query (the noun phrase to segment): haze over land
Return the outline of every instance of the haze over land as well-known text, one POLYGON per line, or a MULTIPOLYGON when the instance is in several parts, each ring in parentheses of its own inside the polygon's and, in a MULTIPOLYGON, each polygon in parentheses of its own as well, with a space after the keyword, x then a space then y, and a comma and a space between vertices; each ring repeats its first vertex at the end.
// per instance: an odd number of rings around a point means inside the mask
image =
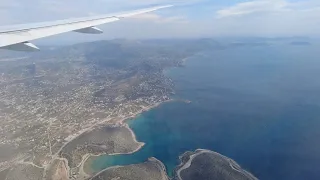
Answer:
POLYGON ((138 149, 142 144, 134 141, 133 136, 122 121, 169 99, 173 92, 173 84, 171 80, 163 75, 162 71, 166 68, 181 65, 183 59, 216 44, 213 40, 201 40, 165 41, 158 40, 142 41, 130 41, 124 40, 102 41, 71 46, 32 54, 18 53, 10 53, 3 51, 0 69, 2 73, 0 81, 1 87, 1 146, 1 171, 13 168, 8 174, 8 178, 21 178, 27 175, 22 172, 26 170, 32 175, 51 179, 56 174, 63 174, 75 179, 86 175, 82 173, 81 166, 87 153, 98 154, 129 153, 138 149), (23 57, 23 60, 14 60, 23 57), (180 49, 174 49, 178 45, 180 49), (85 131, 90 131, 82 135, 85 131), (105 140, 105 136, 110 138, 105 140))
POLYGON ((33 53, 15 52, 0 50, 0 180, 56 180, 113 179, 164 180, 233 179, 277 179, 281 180, 320 179, 319 147, 320 87, 319 78, 320 16, 320 0, 187 0, 138 0, 92 0, 38 0, 34 1, 18 0, 0 0, 0 25, 21 24, 103 14, 135 9, 156 4, 175 4, 175 7, 126 19, 99 27, 105 32, 99 35, 83 35, 74 32, 35 41, 42 51, 33 53), (178 71, 175 79, 165 73, 174 67, 183 67, 185 71, 178 71), (192 68, 184 67, 191 58, 195 63, 191 63, 192 68), (195 150, 199 148, 204 148, 212 150, 195 150))
MULTIPOLYGON (((294 49, 314 47, 320 43, 316 40, 301 37, 293 38, 242 38, 238 39, 228 38, 216 40, 212 39, 151 40, 136 41, 121 39, 80 44, 67 47, 49 47, 41 52, 32 54, 1 51, 0 69, 2 73, 0 80, 1 141, 0 142, 1 178, 14 179, 52 179, 56 178, 69 179, 85 179, 97 173, 88 171, 89 167, 85 163, 90 155, 113 154, 124 154, 136 152, 145 146, 144 142, 139 142, 124 121, 163 102, 171 99, 175 92, 175 82, 163 74, 164 69, 183 66, 186 58, 205 52, 214 52, 218 55, 222 52, 240 48, 266 49, 285 46, 294 49)), ((151 168, 155 179, 168 178, 161 162, 156 160, 151 162, 139 162, 138 166, 132 165, 121 167, 123 172, 130 173, 141 172, 141 179, 149 176, 140 167, 151 168)), ((104 170, 98 175, 105 178, 120 175, 127 178, 116 166, 111 169, 104 170)), ((230 173, 219 174, 229 176, 235 172, 231 169, 230 173)), ((191 170, 198 167, 190 166, 191 170)), ((202 78, 196 80, 202 83, 202 78)), ((193 170, 187 172, 193 175, 193 170)), ((218 74, 212 78, 219 78, 218 74)), ((290 99, 289 95, 283 97, 290 99)), ((188 175, 186 179, 193 177, 188 175)), ((258 115, 260 111, 255 111, 258 115)), ((219 64, 223 64, 223 60, 219 64)), ((177 154, 174 158, 178 158, 177 154)))

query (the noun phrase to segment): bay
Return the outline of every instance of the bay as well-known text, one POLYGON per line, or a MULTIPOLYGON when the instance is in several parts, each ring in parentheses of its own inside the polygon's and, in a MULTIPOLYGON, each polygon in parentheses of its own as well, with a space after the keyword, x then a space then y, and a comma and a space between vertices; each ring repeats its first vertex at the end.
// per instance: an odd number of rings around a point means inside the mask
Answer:
POLYGON ((128 121, 129 125, 136 134, 138 141, 145 142, 145 146, 136 153, 128 155, 102 156, 93 161, 93 169, 99 170, 116 165, 124 165, 140 163, 151 157, 155 157, 164 163, 170 176, 175 166, 179 163, 178 156, 188 150, 194 150, 198 148, 208 149, 218 152, 235 160, 243 167, 259 178, 267 180, 272 179, 286 180, 303 179, 320 179, 320 118, 320 60, 319 45, 303 46, 281 45, 229 48, 211 51, 196 55, 188 60, 185 67, 171 69, 165 73, 174 80, 176 92, 175 99, 188 99, 191 103, 177 101, 169 102, 142 114, 134 120, 128 121))

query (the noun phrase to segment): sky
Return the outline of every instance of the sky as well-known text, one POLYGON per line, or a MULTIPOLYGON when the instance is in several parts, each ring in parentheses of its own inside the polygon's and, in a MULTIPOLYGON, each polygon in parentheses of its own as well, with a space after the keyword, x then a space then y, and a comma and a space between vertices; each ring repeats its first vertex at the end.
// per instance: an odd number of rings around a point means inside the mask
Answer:
POLYGON ((320 36, 320 0, 187 0, 93 0, 1 0, 0 7, 0 22, 4 25, 55 20, 78 17, 89 16, 111 13, 126 10, 130 10, 156 4, 175 4, 175 7, 141 15, 105 25, 99 26, 105 33, 101 35, 79 35, 75 33, 68 33, 64 35, 60 35, 58 39, 66 41, 83 41, 103 39, 124 38, 138 39, 141 38, 169 38, 239 36, 258 36, 268 37, 291 36, 320 36))

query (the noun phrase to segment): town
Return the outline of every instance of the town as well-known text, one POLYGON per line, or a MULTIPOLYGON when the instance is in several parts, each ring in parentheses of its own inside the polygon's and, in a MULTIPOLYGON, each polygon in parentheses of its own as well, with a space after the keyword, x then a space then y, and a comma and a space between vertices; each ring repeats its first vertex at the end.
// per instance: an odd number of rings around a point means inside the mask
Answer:
POLYGON ((30 162, 36 166, 43 167, 51 163, 57 157, 63 146, 91 128, 103 124, 116 124, 159 103, 169 100, 174 92, 174 83, 162 72, 167 68, 182 65, 184 59, 196 52, 198 48, 190 49, 190 44, 184 44, 185 48, 179 51, 175 51, 165 46, 159 47, 151 42, 143 43, 119 40, 121 41, 104 41, 92 43, 88 43, 72 46, 68 49, 40 52, 18 61, 1 61, 0 66, 1 73, 0 82, 0 116, 1 120, 0 133, 0 171, 4 170, 19 162, 30 162))

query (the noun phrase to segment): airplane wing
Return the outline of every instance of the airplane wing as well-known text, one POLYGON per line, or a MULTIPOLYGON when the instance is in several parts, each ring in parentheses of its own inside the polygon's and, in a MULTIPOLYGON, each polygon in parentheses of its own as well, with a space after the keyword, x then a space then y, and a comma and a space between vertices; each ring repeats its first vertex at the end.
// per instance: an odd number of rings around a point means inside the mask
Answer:
POLYGON ((96 34, 102 33, 102 30, 101 30, 95 26, 116 21, 120 20, 120 19, 136 15, 154 11, 165 8, 171 7, 173 5, 166 5, 164 6, 159 6, 137 10, 99 16, 82 18, 70 19, 64 20, 39 23, 24 24, 4 27, 0 27, 0 48, 5 49, 21 51, 32 51, 39 50, 39 48, 33 44, 28 41, 63 33, 73 31, 81 33, 96 34))

